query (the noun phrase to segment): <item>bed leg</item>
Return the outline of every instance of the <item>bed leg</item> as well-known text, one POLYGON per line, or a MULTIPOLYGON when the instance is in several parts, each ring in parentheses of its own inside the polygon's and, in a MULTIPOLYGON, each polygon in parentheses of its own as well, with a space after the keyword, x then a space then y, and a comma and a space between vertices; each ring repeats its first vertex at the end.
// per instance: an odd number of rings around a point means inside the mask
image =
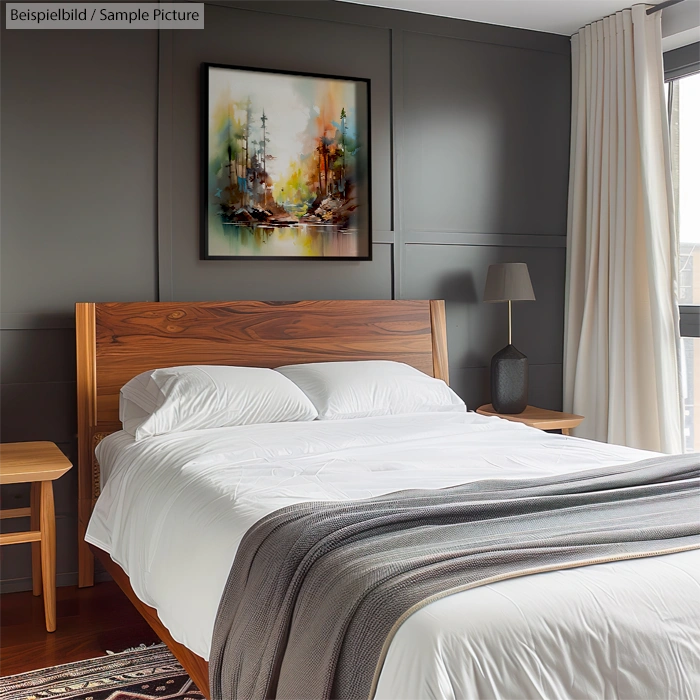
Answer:
POLYGON ((90 587, 94 585, 94 556, 87 543, 84 538, 85 535, 86 525, 79 521, 78 548, 78 586, 81 588, 86 587, 90 587))

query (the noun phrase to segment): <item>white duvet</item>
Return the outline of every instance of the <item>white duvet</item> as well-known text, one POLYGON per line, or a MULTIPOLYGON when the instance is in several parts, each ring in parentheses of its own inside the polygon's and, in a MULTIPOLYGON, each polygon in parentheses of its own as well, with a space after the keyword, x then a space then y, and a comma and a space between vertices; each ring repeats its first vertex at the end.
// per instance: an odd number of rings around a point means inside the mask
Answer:
MULTIPOLYGON (((139 599, 155 608, 174 638, 206 659, 219 600, 241 538, 252 524, 275 509, 300 501, 365 498, 408 488, 439 488, 484 478, 518 478, 557 474, 644 459, 651 453, 541 432, 519 424, 468 412, 261 425, 193 431, 136 441, 123 431, 106 438, 96 449, 104 480, 85 539, 108 552, 126 572, 139 599)), ((682 553, 526 576, 459 593, 426 606, 403 623, 391 645, 379 681, 376 698, 700 698, 700 551, 682 553)))

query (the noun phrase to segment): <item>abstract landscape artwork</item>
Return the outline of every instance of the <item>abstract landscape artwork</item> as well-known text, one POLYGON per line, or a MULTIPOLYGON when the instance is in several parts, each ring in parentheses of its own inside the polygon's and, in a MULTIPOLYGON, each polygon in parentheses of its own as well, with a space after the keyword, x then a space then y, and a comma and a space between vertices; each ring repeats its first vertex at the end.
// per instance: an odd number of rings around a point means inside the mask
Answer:
POLYGON ((204 173, 202 255, 204 259, 276 258, 295 259, 371 260, 371 233, 369 80, 250 69, 203 63, 203 156, 204 173))

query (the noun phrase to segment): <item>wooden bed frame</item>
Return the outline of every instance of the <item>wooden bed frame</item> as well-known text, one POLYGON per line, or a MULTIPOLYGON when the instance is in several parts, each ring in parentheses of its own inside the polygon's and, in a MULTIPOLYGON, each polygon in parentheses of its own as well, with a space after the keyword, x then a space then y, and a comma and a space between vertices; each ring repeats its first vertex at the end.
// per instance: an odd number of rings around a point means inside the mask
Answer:
POLYGON ((233 365, 271 368, 295 363, 353 360, 392 360, 404 362, 430 375, 448 381, 446 330, 444 301, 426 301, 363 300, 346 301, 259 302, 255 301, 173 303, 169 302, 78 303, 76 307, 79 512, 79 587, 90 586, 94 581, 95 555, 208 698, 208 663, 172 638, 154 609, 141 602, 134 593, 127 575, 105 552, 84 542, 84 536, 100 487, 99 465, 94 455, 95 447, 106 436, 119 429, 119 389, 136 374, 157 368, 192 364, 233 365))

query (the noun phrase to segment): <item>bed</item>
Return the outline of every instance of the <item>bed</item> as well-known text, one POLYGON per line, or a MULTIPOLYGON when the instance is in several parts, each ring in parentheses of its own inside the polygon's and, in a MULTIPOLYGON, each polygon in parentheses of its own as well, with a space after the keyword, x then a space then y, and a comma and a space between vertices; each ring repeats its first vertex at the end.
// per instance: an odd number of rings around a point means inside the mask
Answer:
POLYGON ((79 586, 91 586, 94 580, 94 553, 198 684, 206 693, 208 665, 201 657, 173 640, 152 607, 144 605, 131 590, 127 575, 108 556, 88 544, 84 538, 100 489, 100 468, 93 451, 104 437, 121 429, 119 418, 119 390, 129 379, 148 369, 190 364, 213 364, 270 367, 302 362, 363 359, 388 359, 401 361, 440 379, 448 380, 447 351, 444 303, 440 301, 339 300, 286 303, 255 302, 169 303, 156 302, 130 303, 77 303, 76 310, 77 392, 78 428, 79 586))
MULTIPOLYGON (((544 433, 518 424, 468 413, 445 416, 391 416, 324 423, 260 425, 242 429, 221 428, 180 440, 167 437, 136 443, 119 429, 118 404, 120 386, 144 370, 188 364, 219 364, 271 367, 294 363, 366 359, 397 360, 448 381, 444 307, 441 301, 330 301, 277 304, 258 302, 81 304, 77 305, 80 529, 80 585, 92 584, 93 551, 204 692, 208 687, 208 652, 217 604, 239 541, 250 524, 293 501, 367 498, 407 488, 439 488, 489 477, 521 478, 631 462, 648 457, 648 453, 544 433), (183 475, 165 490, 163 477, 173 473, 183 475)), ((374 697, 563 697, 572 696, 649 697, 643 690, 663 687, 667 697, 694 697, 700 675, 700 613, 693 603, 700 594, 700 559, 692 549, 658 557, 612 562, 501 581, 434 601, 405 620, 389 644, 374 697)))

